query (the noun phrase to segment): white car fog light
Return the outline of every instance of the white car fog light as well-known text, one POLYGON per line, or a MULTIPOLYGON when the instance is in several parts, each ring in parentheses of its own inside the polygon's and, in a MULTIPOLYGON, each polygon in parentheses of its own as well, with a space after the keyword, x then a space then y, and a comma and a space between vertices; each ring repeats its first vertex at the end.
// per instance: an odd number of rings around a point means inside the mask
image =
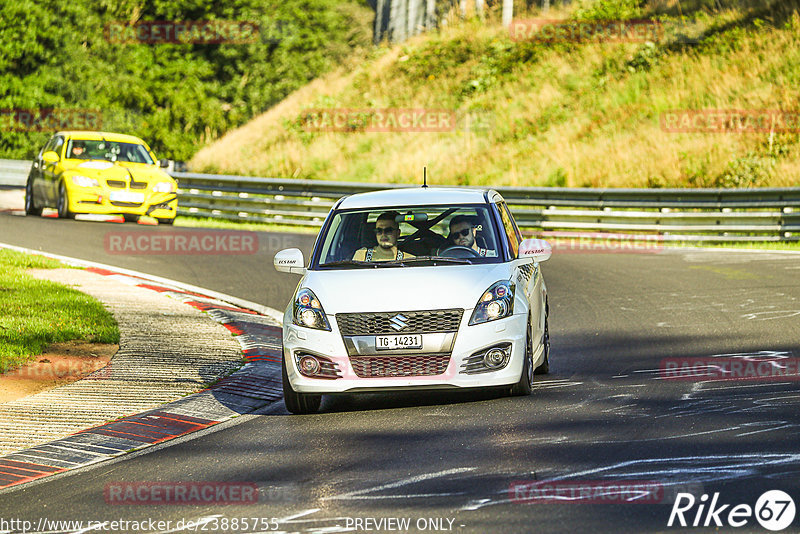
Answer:
POLYGON ((498 348, 488 350, 484 358, 484 363, 486 367, 493 368, 497 368, 503 365, 506 358, 506 352, 498 348))
POLYGON ((314 358, 310 356, 303 356, 299 362, 300 369, 303 374, 313 375, 318 373, 320 369, 320 365, 318 361, 314 358))

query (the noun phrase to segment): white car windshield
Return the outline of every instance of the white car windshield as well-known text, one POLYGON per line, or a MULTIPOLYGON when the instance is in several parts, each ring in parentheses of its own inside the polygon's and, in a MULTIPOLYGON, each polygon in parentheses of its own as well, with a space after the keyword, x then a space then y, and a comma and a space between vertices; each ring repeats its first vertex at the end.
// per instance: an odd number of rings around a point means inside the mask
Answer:
POLYGON ((463 264, 496 263, 501 261, 500 244, 494 218, 487 205, 464 205, 460 206, 419 206, 349 210, 335 213, 318 241, 315 265, 321 268, 341 268, 395 266, 409 267, 436 264, 463 264))

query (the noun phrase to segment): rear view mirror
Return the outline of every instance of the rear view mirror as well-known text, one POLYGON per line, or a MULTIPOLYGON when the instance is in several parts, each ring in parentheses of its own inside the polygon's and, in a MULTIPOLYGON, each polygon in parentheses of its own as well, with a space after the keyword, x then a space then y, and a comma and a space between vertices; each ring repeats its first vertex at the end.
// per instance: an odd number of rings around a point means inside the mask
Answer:
POLYGON ((525 239, 520 243, 518 256, 519 258, 528 257, 532 257, 536 263, 545 261, 551 257, 552 253, 552 247, 547 241, 540 239, 525 239))
POLYGON ((427 213, 423 212, 412 212, 410 211, 405 214, 396 215, 395 220, 397 223, 404 222, 408 222, 427 221, 428 217, 427 213))
POLYGON ((274 266, 277 271, 303 275, 306 271, 303 254, 301 250, 296 248, 292 248, 279 251, 274 258, 274 266))
POLYGON ((165 168, 169 167, 170 161, 167 159, 163 159, 159 160, 159 165, 161 168, 165 168))

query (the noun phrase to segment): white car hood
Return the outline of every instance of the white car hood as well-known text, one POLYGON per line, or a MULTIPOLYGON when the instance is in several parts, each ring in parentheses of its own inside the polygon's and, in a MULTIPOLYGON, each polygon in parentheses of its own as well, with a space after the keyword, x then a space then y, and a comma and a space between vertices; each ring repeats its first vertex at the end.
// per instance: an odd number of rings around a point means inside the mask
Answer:
POLYGON ((456 308, 472 309, 482 294, 496 281, 509 279, 511 272, 510 263, 500 264, 428 266, 424 267, 389 267, 357 269, 309 271, 301 282, 301 287, 308 287, 316 294, 327 315, 346 312, 408 311, 456 308))

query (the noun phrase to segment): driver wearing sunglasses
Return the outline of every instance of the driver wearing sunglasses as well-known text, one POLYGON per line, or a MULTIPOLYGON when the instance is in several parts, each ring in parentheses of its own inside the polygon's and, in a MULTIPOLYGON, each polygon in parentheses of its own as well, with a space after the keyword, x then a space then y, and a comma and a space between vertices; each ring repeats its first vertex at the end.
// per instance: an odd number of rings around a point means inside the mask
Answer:
POLYGON ((474 249, 480 256, 493 256, 493 250, 491 254, 486 249, 479 247, 476 241, 476 236, 477 228, 470 217, 463 215, 457 215, 451 219, 449 225, 450 233, 447 240, 453 245, 474 249))
POLYGON ((361 261, 386 261, 401 260, 405 258, 413 258, 413 255, 399 250, 397 246, 398 239, 400 234, 399 225, 395 219, 400 215, 394 211, 390 211, 381 214, 376 221, 374 229, 378 246, 370 248, 362 248, 356 251, 352 260, 361 261))

